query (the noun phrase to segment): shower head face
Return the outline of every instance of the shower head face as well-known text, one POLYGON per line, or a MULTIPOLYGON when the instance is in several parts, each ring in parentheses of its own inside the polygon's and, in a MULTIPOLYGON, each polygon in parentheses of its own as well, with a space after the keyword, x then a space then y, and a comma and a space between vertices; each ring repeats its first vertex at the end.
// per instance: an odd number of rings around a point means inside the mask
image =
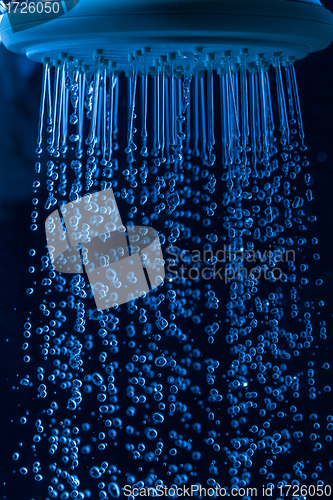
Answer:
MULTIPOLYGON (((180 50, 195 51, 200 54, 198 64, 204 67, 205 53, 220 54, 228 49, 236 62, 240 49, 249 49, 249 60, 255 59, 258 54, 264 54, 267 60, 275 53, 280 51, 282 58, 294 57, 299 60, 312 52, 326 48, 333 39, 333 15, 316 0, 207 0, 203 1, 181 0, 176 3, 169 0, 116 0, 111 2, 107 0, 66 0, 67 12, 60 15, 54 13, 53 19, 43 10, 41 14, 22 13, 21 7, 14 13, 4 16, 0 32, 3 42, 9 50, 24 53, 33 60, 40 61, 46 56, 56 60, 61 52, 65 52, 86 64, 93 64, 92 49, 102 49, 105 57, 118 64, 119 69, 128 69, 127 55, 147 45, 151 50, 146 62, 151 65, 156 57, 180 50)), ((47 2, 40 2, 45 6, 47 2)))

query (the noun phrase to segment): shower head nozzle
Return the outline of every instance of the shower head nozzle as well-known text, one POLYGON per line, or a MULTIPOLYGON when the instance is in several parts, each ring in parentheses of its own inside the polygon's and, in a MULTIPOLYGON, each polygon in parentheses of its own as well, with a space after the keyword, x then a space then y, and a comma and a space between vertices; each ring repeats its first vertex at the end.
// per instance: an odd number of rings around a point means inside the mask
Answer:
POLYGON ((194 51, 200 54, 198 64, 203 66, 207 53, 219 54, 226 50, 230 51, 236 62, 240 49, 248 49, 248 58, 254 60, 258 54, 264 54, 267 60, 276 52, 280 52, 282 58, 301 59, 310 53, 326 48, 333 39, 333 14, 322 6, 318 0, 180 0, 176 3, 168 0, 95 0, 67 0, 63 2, 40 2, 40 13, 23 11, 22 5, 4 17, 0 31, 3 42, 9 50, 24 53, 33 60, 42 61, 43 57, 58 58, 60 52, 64 52, 86 64, 93 65, 93 49, 102 49, 104 57, 118 64, 120 70, 128 67, 127 56, 142 47, 150 47, 146 54, 148 65, 157 57, 181 50, 194 51), (52 6, 52 12, 48 11, 45 5, 52 6))

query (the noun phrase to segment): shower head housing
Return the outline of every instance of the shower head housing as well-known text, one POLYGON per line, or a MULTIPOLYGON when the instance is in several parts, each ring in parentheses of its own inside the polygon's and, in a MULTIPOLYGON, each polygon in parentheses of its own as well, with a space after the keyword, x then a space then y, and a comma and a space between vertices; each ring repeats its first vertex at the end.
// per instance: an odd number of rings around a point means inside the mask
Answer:
POLYGON ((119 69, 128 69, 127 55, 146 47, 147 64, 152 64, 155 57, 181 51, 198 53, 197 68, 203 65, 207 53, 219 54, 224 51, 230 51, 235 63, 241 49, 248 49, 248 61, 255 60, 258 54, 264 54, 267 61, 276 53, 281 53, 282 59, 301 59, 310 53, 326 48, 333 39, 333 14, 322 6, 320 0, 180 0, 176 2, 169 0, 78 0, 64 1, 38 2, 40 13, 26 11, 21 2, 15 13, 13 9, 3 19, 0 32, 3 43, 10 50, 25 54, 33 60, 42 61, 43 57, 58 58, 61 51, 89 65, 93 64, 93 49, 101 49, 105 58, 117 63, 119 69))
POLYGON ((15 2, 15 7, 9 6, 0 26, 1 39, 9 50, 27 55, 30 59, 44 63, 44 69, 37 152, 41 154, 45 104, 47 109, 48 153, 56 158, 66 153, 68 102, 74 108, 68 125, 78 127, 69 137, 70 142, 75 143, 76 159, 82 159, 83 122, 88 118, 90 131, 86 141, 89 161, 96 162, 98 146, 102 145, 102 166, 108 162, 114 167, 112 152, 118 148, 116 138, 118 127, 119 78, 127 77, 128 128, 118 136, 127 137, 126 155, 131 159, 137 148, 133 138, 137 130, 133 121, 141 119, 142 157, 147 158, 151 136, 153 145, 151 152, 156 166, 183 161, 182 150, 201 157, 205 166, 213 165, 217 157, 212 153, 215 144, 214 129, 215 99, 217 76, 219 80, 223 137, 221 147, 223 165, 247 163, 247 153, 251 151, 254 168, 258 160, 265 163, 275 155, 274 116, 268 70, 274 65, 282 147, 289 145, 294 127, 288 128, 287 103, 292 126, 297 120, 301 144, 304 148, 304 134, 293 62, 328 46, 333 39, 333 14, 322 6, 319 0, 139 0, 54 0, 34 2, 15 2), (283 66, 286 73, 284 85, 282 74, 283 66), (151 117, 153 126, 148 134, 148 130, 151 117), (287 87, 287 102, 284 93, 285 83, 287 87))

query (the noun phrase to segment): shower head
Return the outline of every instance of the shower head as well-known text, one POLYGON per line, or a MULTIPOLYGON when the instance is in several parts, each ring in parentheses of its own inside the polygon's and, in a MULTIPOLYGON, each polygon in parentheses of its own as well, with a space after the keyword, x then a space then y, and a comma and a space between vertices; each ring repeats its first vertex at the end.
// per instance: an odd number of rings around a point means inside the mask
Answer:
POLYGON ((331 464, 326 460, 329 435, 309 447, 308 432, 292 432, 296 420, 312 420, 325 421, 324 413, 311 414, 317 394, 321 408, 329 408, 330 387, 321 371, 317 384, 311 367, 328 369, 326 322, 322 318, 325 293, 315 288, 323 283, 306 261, 320 258, 311 224, 316 218, 308 204, 313 198, 298 88, 293 61, 328 46, 333 38, 333 15, 316 0, 60 0, 45 2, 34 0, 29 15, 26 1, 4 16, 0 31, 5 47, 43 63, 41 94, 31 218, 31 228, 38 238, 45 210, 48 256, 31 247, 31 287, 27 289, 28 299, 22 301, 29 315, 24 325, 24 379, 15 378, 15 393, 27 386, 32 404, 20 419, 26 430, 19 430, 32 440, 14 453, 16 479, 33 471, 37 498, 77 498, 121 498, 129 485, 133 493, 158 496, 162 486, 168 498, 179 496, 178 489, 214 496, 246 496, 245 484, 263 484, 263 493, 282 490, 286 476, 292 484, 311 476, 321 486, 331 464), (162 259, 158 238, 168 254, 162 259), (307 449, 316 455, 295 456, 307 449), (298 369, 309 377, 294 375, 298 369))
POLYGON ((45 103, 48 111, 49 153, 56 157, 67 151, 67 120, 69 99, 74 109, 68 125, 77 125, 76 134, 70 135, 70 141, 76 143, 76 158, 81 159, 84 115, 84 108, 90 110, 86 116, 90 121, 87 153, 92 159, 102 143, 102 165, 111 160, 117 122, 119 75, 124 71, 128 81, 128 122, 126 154, 130 155, 136 150, 134 121, 140 106, 136 97, 141 94, 141 156, 148 156, 148 135, 154 139, 151 155, 155 157, 155 165, 183 161, 182 148, 200 157, 198 142, 201 135, 201 156, 205 165, 212 165, 216 157, 212 153, 214 145, 214 80, 219 75, 223 125, 222 164, 238 163, 240 150, 244 154, 242 161, 246 162, 246 153, 252 150, 254 166, 258 158, 264 162, 275 154, 273 109, 271 105, 271 91, 267 70, 273 65, 275 69, 282 146, 287 146, 290 138, 282 70, 285 66, 290 118, 294 124, 296 111, 302 146, 303 132, 293 61, 327 47, 333 39, 333 15, 318 0, 155 0, 55 0, 51 2, 16 2, 8 8, 1 24, 0 36, 8 50, 25 54, 33 60, 44 62, 44 70, 37 153, 41 153, 42 135, 45 103), (147 123, 152 109, 154 125, 148 134, 147 123), (259 121, 249 111, 257 107, 262 115, 259 121), (195 142, 190 147, 191 126, 195 142), (182 127, 186 119, 186 134, 182 127), (206 152, 206 125, 208 138, 206 152), (291 104, 294 98, 295 110, 291 104))
POLYGON ((207 53, 219 53, 228 50, 236 59, 241 49, 249 49, 249 60, 263 53, 268 61, 273 53, 280 52, 282 57, 300 59, 312 52, 326 48, 333 39, 333 14, 323 7, 319 0, 180 0, 176 2, 168 0, 90 0, 69 0, 60 2, 38 2, 39 8, 28 13, 22 3, 14 13, 14 6, 2 22, 1 35, 4 44, 11 51, 24 53, 33 60, 40 61, 46 56, 56 60, 62 51, 87 64, 92 64, 93 49, 102 49, 104 56, 118 64, 119 69, 126 69, 128 65, 127 56, 143 47, 149 47, 148 65, 157 57, 181 50, 198 52, 198 66, 203 65, 207 53))

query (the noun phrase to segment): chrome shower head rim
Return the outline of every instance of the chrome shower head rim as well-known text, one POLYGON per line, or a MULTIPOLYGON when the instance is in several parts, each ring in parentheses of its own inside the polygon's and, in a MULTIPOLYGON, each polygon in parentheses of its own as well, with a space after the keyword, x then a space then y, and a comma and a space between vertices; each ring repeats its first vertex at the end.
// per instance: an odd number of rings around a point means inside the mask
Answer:
POLYGON ((240 49, 249 49, 249 60, 254 60, 259 53, 264 53, 267 60, 276 52, 280 52, 283 60, 290 58, 301 59, 310 53, 327 47, 333 39, 333 15, 318 3, 286 0, 206 0, 202 2, 179 1, 176 5, 169 0, 163 0, 157 3, 153 0, 118 0, 111 2, 107 0, 97 0, 92 7, 91 0, 68 0, 68 13, 47 22, 46 17, 37 19, 22 14, 18 17, 10 19, 8 15, 4 16, 1 27, 2 40, 9 50, 24 53, 33 60, 42 61, 43 57, 58 58, 60 52, 65 52, 87 65, 93 65, 93 49, 102 49, 105 57, 117 63, 120 70, 128 69, 127 55, 147 45, 151 49, 146 58, 146 64, 151 65, 156 57, 181 50, 198 51, 198 66, 204 68, 204 61, 207 53, 221 54, 225 50, 231 50, 233 61, 237 62, 240 49))

